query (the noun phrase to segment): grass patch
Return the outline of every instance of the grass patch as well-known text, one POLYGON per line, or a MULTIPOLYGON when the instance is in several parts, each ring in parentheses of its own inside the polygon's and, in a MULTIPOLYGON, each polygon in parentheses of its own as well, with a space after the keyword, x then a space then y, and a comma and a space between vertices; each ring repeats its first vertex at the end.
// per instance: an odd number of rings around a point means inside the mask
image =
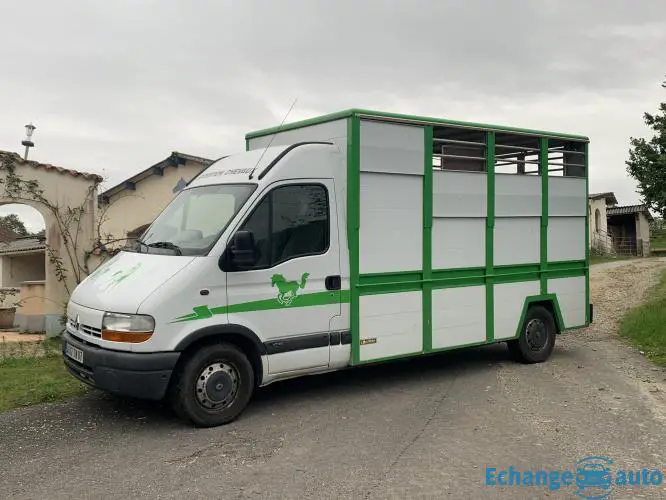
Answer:
POLYGON ((650 246, 655 249, 666 249, 666 233, 662 232, 651 234, 650 241, 650 246))
POLYGON ((67 398, 84 394, 87 390, 86 386, 69 374, 57 349, 60 341, 54 340, 46 340, 43 355, 36 357, 24 356, 6 357, 0 358, 0 412, 36 404, 61 401, 67 398))
POLYGON ((661 275, 659 284, 652 289, 650 297, 646 303, 631 310, 625 315, 620 324, 620 335, 625 338, 635 347, 643 351, 648 359, 662 366, 666 366, 666 331, 664 327, 666 323, 666 270, 661 275))

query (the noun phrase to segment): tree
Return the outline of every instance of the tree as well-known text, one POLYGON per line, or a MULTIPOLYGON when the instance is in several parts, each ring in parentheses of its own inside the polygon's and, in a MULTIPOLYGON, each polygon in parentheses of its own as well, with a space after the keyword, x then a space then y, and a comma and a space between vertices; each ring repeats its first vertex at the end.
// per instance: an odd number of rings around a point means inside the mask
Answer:
POLYGON ((29 232, 26 227, 24 223, 20 220, 16 214, 10 214, 5 216, 0 216, 0 230, 3 234, 6 233, 13 233, 17 236, 28 236, 29 232))
MULTIPOLYGON (((654 132, 654 136, 648 140, 641 138, 629 138, 632 148, 629 152, 629 159, 626 163, 628 173, 638 182, 638 192, 641 196, 642 202, 662 216, 666 215, 666 102, 662 102, 659 106, 659 114, 644 113, 644 121, 654 132)), ((666 81, 661 85, 666 89, 666 81)))

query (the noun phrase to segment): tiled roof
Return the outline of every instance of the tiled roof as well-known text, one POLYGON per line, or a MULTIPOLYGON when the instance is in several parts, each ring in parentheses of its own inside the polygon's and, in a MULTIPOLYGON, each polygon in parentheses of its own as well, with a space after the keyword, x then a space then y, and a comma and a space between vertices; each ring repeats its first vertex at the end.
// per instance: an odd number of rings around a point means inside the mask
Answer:
POLYGON ((98 182, 102 182, 103 178, 97 174, 82 172, 57 166, 50 164, 46 164, 30 160, 25 160, 18 154, 13 152, 3 151, 0 150, 0 159, 9 158, 17 165, 24 166, 28 166, 49 171, 55 171, 61 174, 70 175, 76 177, 82 177, 88 180, 93 180, 98 182))
POLYGON ((168 166, 177 166, 188 161, 200 164, 205 168, 212 164, 215 160, 173 151, 170 156, 128 178, 122 182, 110 188, 99 195, 99 200, 103 202, 110 196, 126 188, 127 184, 131 185, 144 179, 147 178, 168 166))
POLYGON ((645 205, 632 205, 630 206, 622 206, 610 207, 606 209, 607 216, 622 215, 628 215, 642 213, 646 215, 649 220, 653 219, 648 209, 645 205))
POLYGON ((187 154, 174 151, 171 156, 179 157, 191 161, 199 163, 207 166, 211 164, 214 160, 202 157, 187 154))
POLYGON ((33 251, 46 249, 45 238, 40 236, 30 236, 28 237, 22 237, 10 242, 6 242, 0 243, 0 255, 5 254, 13 254, 33 251))

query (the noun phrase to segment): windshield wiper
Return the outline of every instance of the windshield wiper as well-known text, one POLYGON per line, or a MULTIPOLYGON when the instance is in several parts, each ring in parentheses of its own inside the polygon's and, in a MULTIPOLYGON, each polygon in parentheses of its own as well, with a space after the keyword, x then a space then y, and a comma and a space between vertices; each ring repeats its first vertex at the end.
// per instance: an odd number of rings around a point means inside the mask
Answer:
POLYGON ((182 255, 182 251, 180 247, 171 242, 165 241, 158 241, 160 242, 155 242, 148 244, 141 242, 140 243, 146 247, 161 248, 172 250, 178 255, 182 255))
POLYGON ((135 241, 135 246, 138 246, 138 253, 141 253, 141 247, 148 247, 148 245, 146 243, 139 239, 138 239, 136 240, 135 241))

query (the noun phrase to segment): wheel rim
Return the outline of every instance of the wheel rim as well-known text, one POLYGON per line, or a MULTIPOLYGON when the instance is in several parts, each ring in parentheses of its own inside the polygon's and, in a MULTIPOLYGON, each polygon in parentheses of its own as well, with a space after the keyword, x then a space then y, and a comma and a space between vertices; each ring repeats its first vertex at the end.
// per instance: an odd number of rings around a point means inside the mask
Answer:
POLYGON ((196 395, 198 403, 205 409, 218 411, 228 407, 234 400, 238 392, 239 380, 239 376, 238 372, 234 366, 225 362, 215 362, 205 367, 200 373, 197 379, 196 386, 196 395))
POLYGON ((543 349, 546 345, 548 340, 548 330, 544 321, 540 319, 532 319, 527 324, 525 332, 525 337, 527 344, 531 350, 536 351, 543 349))

